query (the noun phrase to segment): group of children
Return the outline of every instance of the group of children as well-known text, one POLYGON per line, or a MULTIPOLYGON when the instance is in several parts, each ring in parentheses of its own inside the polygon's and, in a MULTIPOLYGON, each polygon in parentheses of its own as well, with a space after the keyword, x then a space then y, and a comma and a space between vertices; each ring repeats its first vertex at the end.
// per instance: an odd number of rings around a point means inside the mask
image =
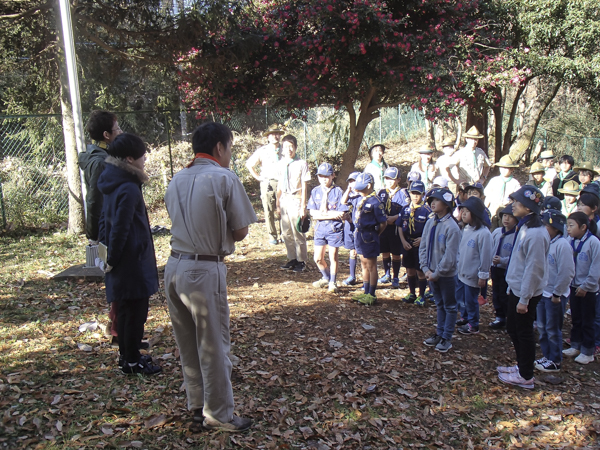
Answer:
POLYGON ((437 329, 423 344, 446 353, 452 346, 452 336, 457 326, 462 335, 478 334, 480 325, 479 306, 485 303, 488 280, 492 281, 493 304, 496 318, 488 325, 493 329, 506 328, 515 346, 518 364, 512 367, 499 367, 499 378, 505 382, 527 388, 533 388, 533 368, 548 372, 560 370, 563 355, 576 357, 575 361, 584 364, 593 361, 600 335, 599 311, 597 307, 600 275, 599 207, 600 186, 592 181, 597 172, 591 167, 574 168, 591 173, 581 185, 572 174, 573 162, 571 156, 560 159, 561 170, 553 181, 546 178, 551 166, 535 163, 532 167, 530 184, 522 186, 512 176, 516 164, 508 157, 503 157, 498 164, 501 175, 490 180, 486 188, 479 183, 458 185, 456 197, 439 177, 432 180, 428 191, 418 171, 412 171, 407 178, 407 186, 402 189, 400 169, 386 165, 381 157, 377 168, 382 174, 353 172, 348 178, 346 191, 335 185, 333 167, 325 162, 318 167, 319 186, 313 189, 307 206, 314 223, 315 261, 323 277, 313 285, 337 292, 338 249, 343 246, 350 251, 350 274, 343 285, 356 285, 356 257, 361 258, 363 290, 352 299, 367 305, 375 304, 377 283, 391 283, 392 287, 399 287, 401 264, 405 267, 409 293, 402 301, 424 306, 428 286, 437 308, 437 329), (564 316, 569 300, 573 325, 569 350, 562 351, 562 328, 564 316), (535 360, 534 324, 536 320, 543 357, 535 360), (384 277, 378 278, 377 259, 382 254, 384 277), (330 266, 325 261, 326 246, 329 250, 330 266), (564 198, 554 197, 552 187, 564 198), (537 176, 543 168, 544 176, 537 176))

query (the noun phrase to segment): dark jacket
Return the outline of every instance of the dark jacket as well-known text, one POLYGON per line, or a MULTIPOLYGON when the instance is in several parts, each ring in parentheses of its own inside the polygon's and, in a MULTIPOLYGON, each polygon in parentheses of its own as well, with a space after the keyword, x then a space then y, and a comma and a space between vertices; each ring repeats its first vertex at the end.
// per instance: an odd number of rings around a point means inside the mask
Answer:
POLYGON ((564 198, 564 194, 559 192, 558 193, 558 189, 562 189, 564 185, 567 181, 576 181, 578 184, 579 182, 578 174, 575 171, 571 170, 565 177, 563 180, 560 180, 558 173, 552 183, 553 195, 561 200, 565 199, 564 198))
POLYGON ((84 152, 81 152, 78 157, 80 167, 84 174, 84 180, 86 187, 86 235, 88 239, 94 240, 98 240, 98 224, 102 210, 103 200, 103 196, 97 188, 98 179, 103 171, 105 166, 105 160, 108 156, 106 150, 94 144, 89 144, 84 152))
POLYGON ((105 276, 107 302, 146 298, 158 291, 158 276, 153 242, 146 208, 141 189, 141 184, 149 179, 145 173, 126 162, 113 157, 107 157, 105 168, 98 181, 98 188, 104 196, 104 203, 99 226, 100 241, 109 247, 107 263, 114 268, 105 276))

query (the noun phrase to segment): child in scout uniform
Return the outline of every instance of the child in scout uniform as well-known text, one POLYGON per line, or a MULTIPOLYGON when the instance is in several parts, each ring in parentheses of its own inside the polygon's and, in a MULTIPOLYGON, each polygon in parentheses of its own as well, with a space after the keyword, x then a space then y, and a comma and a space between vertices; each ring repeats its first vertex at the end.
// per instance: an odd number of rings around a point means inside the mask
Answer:
POLYGON ((467 318, 467 322, 457 330, 462 334, 468 335, 479 333, 479 306, 478 297, 482 288, 486 286, 492 262, 492 238, 488 227, 485 222, 485 207, 482 201, 476 197, 471 197, 461 205, 462 221, 465 225, 459 246, 458 269, 456 291, 457 302, 463 318, 467 318))
POLYGON ((373 305, 377 300, 375 294, 378 279, 377 272, 377 258, 380 252, 380 236, 387 224, 387 218, 384 211, 384 206, 376 195, 373 189, 374 180, 371 174, 363 173, 357 177, 354 188, 361 196, 353 200, 353 219, 355 227, 355 248, 361 259, 364 293, 356 296, 352 299, 367 305, 373 305))
POLYGON ((570 284, 575 272, 572 249, 567 240, 562 236, 567 222, 566 217, 556 210, 547 210, 542 213, 541 218, 551 239, 548 257, 548 280, 537 308, 537 328, 539 335, 539 341, 543 357, 535 361, 535 368, 544 372, 560 371, 562 359, 562 332, 563 320, 570 291, 570 284))
POLYGON ((332 165, 328 163, 322 163, 318 168, 317 174, 320 185, 313 189, 307 206, 311 216, 315 221, 314 230, 314 260, 322 275, 321 279, 312 284, 316 287, 328 287, 328 292, 333 293, 337 292, 336 280, 338 264, 338 252, 344 241, 343 230, 344 232, 343 217, 348 208, 342 201, 343 192, 341 188, 333 184, 334 174, 332 165), (328 268, 325 258, 325 250, 329 247, 330 268, 328 268))
POLYGON ((367 164, 364 170, 364 173, 368 173, 372 175, 374 180, 374 184, 373 188, 378 192, 379 190, 384 188, 384 172, 388 166, 384 159, 384 155, 386 148, 383 144, 375 144, 370 148, 369 153, 371 158, 371 162, 367 164))
POLYGON ((384 174, 385 189, 380 190, 378 195, 385 208, 385 212, 387 216, 387 226, 380 237, 380 249, 382 256, 384 275, 378 281, 378 283, 392 283, 392 288, 399 288, 399 272, 401 264, 401 256, 403 252, 402 242, 394 225, 402 209, 407 205, 409 201, 400 187, 401 174, 398 168, 394 167, 389 167, 384 174), (392 277, 390 274, 390 269, 392 269, 392 277))
POLYGON ((576 211, 577 205, 577 198, 579 195, 580 190, 578 181, 571 180, 565 183, 563 188, 559 189, 559 194, 563 196, 563 199, 561 200, 562 206, 562 213, 567 217, 572 213, 576 211))
POLYGON ((546 173, 545 168, 542 163, 536 162, 531 166, 529 173, 531 177, 529 184, 534 186, 538 188, 542 193, 546 197, 552 195, 552 185, 551 181, 546 180, 545 177, 546 173))
POLYGON ((574 164, 574 160, 572 156, 568 155, 562 155, 559 160, 559 166, 561 170, 557 175, 553 181, 553 195, 557 197, 561 200, 563 199, 563 194, 559 191, 564 187, 566 183, 570 181, 574 181, 579 185, 579 180, 577 174, 573 169, 574 164))
POLYGON ((435 164, 432 163, 432 158, 434 150, 428 146, 424 146, 419 149, 418 152, 420 156, 420 160, 412 165, 411 172, 418 172, 421 176, 421 181, 425 184, 426 190, 430 187, 432 182, 436 175, 437 171, 435 164))
POLYGON ((348 206, 348 210, 345 216, 344 225, 344 248, 349 249, 349 269, 350 273, 348 278, 343 281, 343 285, 347 286, 356 284, 356 259, 357 255, 354 240, 354 233, 355 229, 352 217, 353 217, 352 210, 353 201, 360 196, 354 189, 355 182, 360 172, 352 172, 347 179, 347 188, 342 198, 342 202, 348 206))
POLYGON ((409 294, 402 299, 406 303, 414 303, 420 306, 424 306, 425 302, 424 298, 427 282, 425 275, 420 269, 419 258, 419 248, 421 244, 423 230, 430 214, 431 210, 423 200, 425 188, 424 184, 420 181, 415 181, 411 184, 410 191, 410 204, 404 207, 395 224, 397 228, 404 250, 403 264, 406 269, 409 289, 409 294), (417 276, 419 285, 419 297, 416 296, 417 276))
POLYGON ((455 326, 457 312, 456 297, 455 299, 458 248, 461 237, 460 228, 452 216, 452 212, 455 206, 453 195, 449 189, 440 188, 433 191, 428 200, 434 216, 427 221, 423 231, 423 238, 419 250, 419 264, 428 281, 433 294, 437 309, 437 327, 435 333, 424 341, 425 346, 435 347, 438 352, 447 352, 452 346, 451 341, 455 326))
POLYGON ((508 196, 520 188, 521 186, 518 180, 513 177, 513 171, 519 166, 507 155, 501 158, 499 162, 494 165, 499 168, 500 174, 490 179, 484 191, 485 198, 484 203, 492 215, 491 228, 493 230, 501 225, 499 219, 499 211, 510 202, 508 196))
POLYGON ((534 389, 534 369, 536 344, 533 324, 535 319, 537 305, 547 284, 548 269, 547 257, 551 240, 539 217, 543 196, 539 189, 526 184, 510 196, 513 201, 513 215, 520 220, 516 228, 514 244, 507 266, 506 280, 509 288, 506 329, 514 345, 517 361, 517 366, 498 366, 497 370, 500 381, 527 389, 534 389))
POLYGON ((506 281, 506 268, 513 246, 515 235, 515 228, 518 222, 513 215, 512 208, 512 204, 508 204, 500 213, 500 219, 503 227, 496 228, 492 234, 492 245, 493 255, 491 272, 493 303, 495 311, 495 319, 488 325, 493 329, 500 329, 504 327, 506 323, 506 318, 507 300, 508 296, 507 291, 508 287, 506 281))
POLYGON ((590 183, 581 190, 577 204, 577 210, 585 213, 588 217, 590 221, 589 227, 592 234, 600 238, 600 215, 598 214, 600 206, 600 186, 594 183, 590 183))
POLYGON ((553 180, 556 178, 557 174, 555 167, 555 157, 552 150, 545 150, 540 153, 539 159, 545 170, 545 174, 544 178, 552 184, 553 180))
POLYGON ((585 213, 578 211, 569 216, 567 222, 567 231, 569 235, 569 242, 572 248, 575 267, 575 274, 571 284, 570 299, 572 326, 570 342, 571 348, 562 351, 564 356, 575 357, 575 362, 582 364, 587 364, 594 361, 595 338, 596 297, 599 290, 600 270, 600 241, 592 235, 589 229, 589 220, 585 213))
POLYGON ((594 169, 592 162, 583 162, 574 167, 574 171, 578 173, 579 180, 581 189, 593 182, 595 177, 600 174, 594 169))

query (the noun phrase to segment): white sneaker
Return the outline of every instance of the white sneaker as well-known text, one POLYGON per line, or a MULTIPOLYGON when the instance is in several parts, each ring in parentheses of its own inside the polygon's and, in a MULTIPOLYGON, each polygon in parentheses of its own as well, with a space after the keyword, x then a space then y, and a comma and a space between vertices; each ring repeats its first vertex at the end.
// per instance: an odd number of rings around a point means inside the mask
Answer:
POLYGON ((321 279, 312 283, 314 287, 321 288, 327 287, 330 281, 323 278, 321 278, 321 279))
POLYGON ((570 357, 574 357, 580 354, 580 351, 572 347, 571 348, 563 350, 562 353, 565 356, 570 357))
POLYGON ((337 293, 338 291, 338 289, 335 283, 329 283, 328 289, 328 293, 337 293))
POLYGON ((497 369, 498 373, 517 374, 519 373, 519 370, 518 365, 514 365, 516 366, 498 366, 497 369))
POLYGON ((587 364, 594 361, 594 356, 592 355, 585 355, 582 353, 581 353, 573 360, 576 362, 580 364, 587 364))

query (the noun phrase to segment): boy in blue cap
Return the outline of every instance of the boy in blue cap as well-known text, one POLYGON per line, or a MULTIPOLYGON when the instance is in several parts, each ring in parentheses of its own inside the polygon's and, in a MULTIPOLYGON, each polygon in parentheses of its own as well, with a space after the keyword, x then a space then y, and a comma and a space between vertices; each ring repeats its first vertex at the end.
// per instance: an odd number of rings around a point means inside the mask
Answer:
POLYGON ((332 165, 328 163, 322 163, 318 168, 317 174, 320 185, 313 189, 307 206, 311 216, 315 220, 314 231, 314 260, 323 277, 312 285, 316 287, 328 287, 328 292, 333 293, 337 292, 336 279, 338 263, 338 252, 344 241, 343 232, 344 232, 343 217, 348 208, 342 201, 343 193, 342 189, 334 184, 334 173, 332 165), (325 259, 325 253, 327 245, 329 249, 330 270, 325 259))
POLYGON ((415 303, 419 306, 424 306, 425 302, 424 297, 427 284, 424 273, 420 270, 419 259, 419 248, 421 241, 422 233, 431 211, 429 207, 423 200, 425 189, 424 183, 420 181, 413 181, 410 187, 410 204, 404 207, 400 216, 395 223, 404 249, 403 265, 406 269, 408 284, 410 293, 402 300, 407 303, 415 303), (419 297, 416 296, 417 276, 419 280, 419 297))
POLYGON ((384 272, 384 276, 379 279, 377 283, 387 283, 392 282, 392 288, 399 288, 399 281, 398 277, 401 264, 401 256, 403 252, 402 244, 396 228, 393 224, 396 222, 402 210, 409 202, 407 197, 400 188, 401 173, 397 167, 388 167, 384 173, 384 180, 385 188, 379 191, 379 198, 384 205, 388 225, 381 235, 380 244, 384 272), (392 267, 393 278, 389 275, 392 267))
POLYGON ((342 198, 343 203, 348 206, 348 210, 345 216, 344 227, 344 248, 349 249, 349 268, 350 274, 348 278, 341 283, 346 286, 353 285, 357 283, 355 274, 356 268, 356 258, 357 254, 355 249, 354 236, 355 227, 353 221, 352 209, 353 201, 361 196, 354 189, 356 179, 360 174, 360 172, 352 172, 347 179, 347 188, 342 198))
POLYGON ((363 281, 364 293, 353 297, 354 300, 367 305, 373 305, 376 301, 375 291, 377 286, 377 258, 380 252, 380 241, 379 236, 387 226, 387 218, 384 211, 384 206, 376 195, 373 189, 374 183, 372 175, 367 173, 362 173, 357 177, 354 188, 361 196, 353 201, 353 220, 355 227, 355 241, 356 251, 360 255, 363 274, 363 281))

